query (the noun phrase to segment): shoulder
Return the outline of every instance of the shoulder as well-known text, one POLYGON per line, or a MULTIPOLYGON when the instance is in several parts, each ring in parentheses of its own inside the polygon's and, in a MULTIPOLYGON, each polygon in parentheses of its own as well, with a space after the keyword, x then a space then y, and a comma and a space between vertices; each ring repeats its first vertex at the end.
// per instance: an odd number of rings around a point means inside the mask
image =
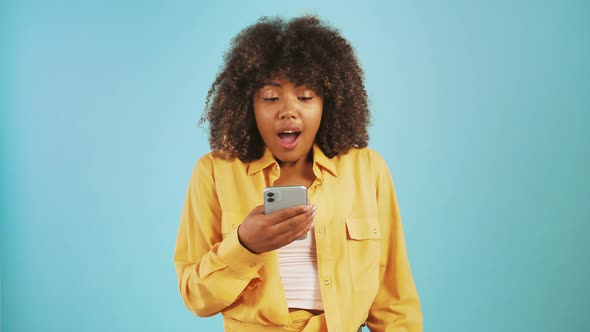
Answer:
POLYGON ((211 151, 201 156, 197 161, 194 169, 195 173, 201 172, 205 172, 213 174, 216 173, 216 170, 221 170, 235 168, 237 167, 242 168, 246 166, 246 164, 237 158, 229 159, 223 158, 219 153, 215 151, 211 151))
POLYGON ((198 159, 197 163, 209 165, 220 165, 233 164, 242 165, 246 164, 238 158, 224 158, 220 152, 216 151, 212 151, 203 155, 198 159))
POLYGON ((380 170, 384 168, 387 168, 387 164, 383 157, 379 153, 372 149, 368 147, 364 147, 362 148, 354 148, 350 150, 345 154, 336 157, 340 163, 342 163, 348 166, 357 167, 369 167, 376 170, 380 170))

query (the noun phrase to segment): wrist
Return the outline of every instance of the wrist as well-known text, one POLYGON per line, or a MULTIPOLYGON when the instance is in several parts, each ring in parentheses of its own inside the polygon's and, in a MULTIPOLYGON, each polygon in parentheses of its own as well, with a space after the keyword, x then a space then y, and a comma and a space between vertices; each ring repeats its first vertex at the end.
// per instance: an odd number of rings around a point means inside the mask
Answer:
POLYGON ((242 240, 241 236, 240 235, 240 229, 241 225, 239 225, 237 231, 237 237, 240 244, 243 247, 250 252, 254 254, 258 254, 258 253, 249 248, 242 240))

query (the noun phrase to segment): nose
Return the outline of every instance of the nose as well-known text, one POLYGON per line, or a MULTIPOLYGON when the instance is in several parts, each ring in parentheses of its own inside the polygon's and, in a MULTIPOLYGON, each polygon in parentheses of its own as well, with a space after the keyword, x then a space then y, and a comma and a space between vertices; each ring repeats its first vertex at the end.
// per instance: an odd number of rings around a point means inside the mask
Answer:
POLYGON ((282 120, 290 119, 293 118, 293 119, 296 118, 295 112, 291 109, 288 110, 284 111, 283 111, 279 114, 279 118, 282 120))
POLYGON ((291 101, 286 101, 279 113, 279 119, 284 120, 297 118, 297 111, 295 103, 291 101))

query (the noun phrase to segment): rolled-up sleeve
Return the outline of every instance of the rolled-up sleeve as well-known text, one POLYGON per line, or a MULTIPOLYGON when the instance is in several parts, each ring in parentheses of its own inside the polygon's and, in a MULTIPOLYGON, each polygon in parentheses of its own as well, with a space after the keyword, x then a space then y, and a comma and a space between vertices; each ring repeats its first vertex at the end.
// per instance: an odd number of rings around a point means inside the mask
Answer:
POLYGON ((199 160, 194 169, 190 182, 184 207, 182 211, 174 255, 174 262, 177 274, 181 296, 187 307, 198 316, 213 316, 239 299, 242 293, 257 285, 260 280, 258 272, 263 265, 266 258, 265 254, 253 254, 241 245, 238 238, 236 229, 223 238, 221 230, 221 211, 218 201, 215 186, 215 173, 211 156, 207 155, 199 160))
POLYGON ((419 298, 412 275, 407 255, 403 229, 392 179, 388 168, 384 160, 378 156, 373 156, 378 169, 377 184, 378 215, 382 237, 381 245, 380 274, 380 287, 373 304, 370 309, 367 323, 371 331, 390 332, 399 331, 418 332, 423 330, 423 324, 419 298))

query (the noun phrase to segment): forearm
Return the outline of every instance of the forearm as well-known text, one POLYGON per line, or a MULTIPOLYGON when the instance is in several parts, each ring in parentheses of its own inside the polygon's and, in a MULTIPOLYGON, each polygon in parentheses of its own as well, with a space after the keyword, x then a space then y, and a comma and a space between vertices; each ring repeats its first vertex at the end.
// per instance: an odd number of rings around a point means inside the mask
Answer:
POLYGON ((403 294, 403 297, 397 297, 389 292, 381 291, 376 298, 374 303, 370 311, 367 323, 371 331, 376 332, 423 332, 423 325, 422 316, 419 299, 416 292, 403 294))
POLYGON ((239 243, 235 230, 227 236, 224 240, 216 244, 196 262, 181 259, 184 255, 178 251, 174 258, 178 276, 180 293, 187 307, 198 316, 210 316, 218 313, 236 301, 246 291, 257 286, 260 279, 258 271, 263 264, 266 256, 263 254, 259 255, 251 253, 239 243))
POLYGON ((410 268, 401 218, 391 176, 387 168, 383 167, 377 180, 378 192, 379 218, 382 237, 380 267, 380 285, 378 293, 370 310, 367 322, 371 331, 394 332, 400 331, 409 332, 421 332, 423 328, 422 317, 419 298, 410 268))

